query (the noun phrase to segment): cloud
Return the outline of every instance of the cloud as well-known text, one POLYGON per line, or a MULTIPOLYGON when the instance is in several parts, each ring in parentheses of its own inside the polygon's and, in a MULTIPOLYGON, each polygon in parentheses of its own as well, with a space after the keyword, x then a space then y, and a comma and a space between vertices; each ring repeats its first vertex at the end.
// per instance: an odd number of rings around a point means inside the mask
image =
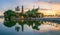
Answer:
POLYGON ((0 7, 4 10, 9 9, 13 9, 17 6, 20 6, 20 9, 22 5, 23 5, 25 9, 32 9, 33 7, 36 8, 39 6, 40 8, 53 9, 60 9, 60 4, 56 3, 48 3, 48 1, 55 2, 60 2, 56 0, 55 1, 53 0, 5 0, 5 2, 3 2, 3 5, 0 3, 2 6, 0 7))
POLYGON ((39 5, 40 9, 47 9, 56 10, 60 11, 60 0, 56 1, 58 0, 0 0, 0 12, 3 12, 8 9, 13 9, 14 10, 17 5, 18 7, 19 5, 20 9, 23 4, 25 10, 35 8, 37 8, 39 5))
POLYGON ((60 3, 60 0, 38 0, 38 2, 44 2, 55 3, 60 3))
POLYGON ((49 9, 56 10, 60 10, 60 4, 56 3, 52 3, 44 2, 38 2, 34 3, 26 3, 26 8, 28 8, 32 9, 33 7, 36 8, 39 6, 40 8, 49 9))
POLYGON ((38 5, 42 8, 54 9, 52 10, 56 9, 54 10, 60 10, 60 4, 56 3, 52 3, 44 2, 38 2, 38 5))

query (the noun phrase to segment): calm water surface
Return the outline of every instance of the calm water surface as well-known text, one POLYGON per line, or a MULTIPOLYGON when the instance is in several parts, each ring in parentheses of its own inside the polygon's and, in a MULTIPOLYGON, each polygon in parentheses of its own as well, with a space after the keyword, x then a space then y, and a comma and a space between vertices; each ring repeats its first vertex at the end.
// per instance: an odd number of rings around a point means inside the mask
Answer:
POLYGON ((22 21, 16 22, 10 21, 12 22, 8 21, 4 21, 4 19, 0 19, 0 35, 60 35, 60 23, 59 25, 60 22, 47 21, 41 21, 43 20, 37 21, 22 21))

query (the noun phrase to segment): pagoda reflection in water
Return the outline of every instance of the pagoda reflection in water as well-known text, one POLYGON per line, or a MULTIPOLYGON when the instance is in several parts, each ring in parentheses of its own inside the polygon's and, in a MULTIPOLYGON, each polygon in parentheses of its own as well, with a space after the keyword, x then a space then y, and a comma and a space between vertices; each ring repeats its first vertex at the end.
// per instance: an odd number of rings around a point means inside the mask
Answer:
MULTIPOLYGON (((5 20, 4 22, 4 26, 8 27, 9 28, 13 27, 14 26, 15 26, 15 30, 18 32, 21 30, 23 33, 25 28, 26 28, 25 25, 27 25, 30 29, 30 27, 34 30, 38 30, 36 31, 42 30, 38 27, 42 25, 45 25, 43 26, 48 25, 49 29, 47 27, 48 30, 53 28, 53 30, 60 30, 60 23, 59 25, 60 22, 54 21, 56 22, 51 21, 47 21, 39 20, 10 20, 12 21, 8 20, 5 20), (49 28, 49 26, 50 26, 50 27, 49 28), (55 28, 54 29, 54 27, 55 27, 55 28)), ((46 28, 45 26, 44 28, 46 28)))
POLYGON ((44 22, 42 21, 37 21, 27 20, 21 21, 23 20, 17 21, 13 21, 15 20, 10 21, 6 21, 5 19, 4 24, 5 26, 10 28, 14 26, 15 26, 15 30, 18 31, 21 29, 23 33, 24 29, 24 25, 28 25, 30 27, 31 25, 32 29, 39 30, 38 26, 39 26, 44 22), (20 28, 20 26, 21 26, 21 27, 20 28))

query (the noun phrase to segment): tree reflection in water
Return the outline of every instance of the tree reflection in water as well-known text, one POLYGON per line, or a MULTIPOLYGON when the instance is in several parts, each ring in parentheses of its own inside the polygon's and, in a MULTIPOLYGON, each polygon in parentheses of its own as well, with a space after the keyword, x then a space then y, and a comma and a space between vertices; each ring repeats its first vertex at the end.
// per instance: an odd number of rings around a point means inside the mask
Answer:
POLYGON ((4 21, 4 25, 7 27, 11 27, 17 24, 15 23, 17 22, 11 21, 4 21))
POLYGON ((24 31, 24 26, 25 24, 28 25, 30 27, 31 25, 32 29, 34 29, 34 30, 39 30, 38 26, 40 26, 43 23, 43 21, 31 21, 31 20, 25 20, 22 22, 22 20, 19 21, 15 21, 16 20, 8 21, 6 20, 4 21, 4 24, 6 27, 9 27, 9 28, 15 26, 15 29, 18 32, 20 30, 20 26, 21 26, 22 32, 24 31), (19 25, 21 25, 19 26, 19 25))

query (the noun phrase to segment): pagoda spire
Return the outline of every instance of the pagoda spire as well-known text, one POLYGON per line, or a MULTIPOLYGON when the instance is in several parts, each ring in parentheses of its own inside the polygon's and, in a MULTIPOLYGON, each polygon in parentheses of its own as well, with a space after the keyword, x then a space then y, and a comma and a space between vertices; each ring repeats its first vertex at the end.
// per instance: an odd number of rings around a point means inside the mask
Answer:
POLYGON ((22 4, 22 12, 21 10, 22 14, 24 12, 24 8, 22 4))

